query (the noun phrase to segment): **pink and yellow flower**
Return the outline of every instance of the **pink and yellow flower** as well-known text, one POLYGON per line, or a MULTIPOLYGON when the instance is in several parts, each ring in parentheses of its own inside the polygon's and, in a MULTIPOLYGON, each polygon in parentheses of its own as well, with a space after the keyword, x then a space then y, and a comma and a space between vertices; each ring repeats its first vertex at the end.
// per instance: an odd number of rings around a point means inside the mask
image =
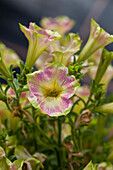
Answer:
POLYGON ((41 20, 41 24, 43 28, 51 30, 57 31, 62 35, 63 35, 69 31, 70 30, 71 30, 74 25, 75 21, 66 16, 59 16, 54 18, 48 17, 46 17, 41 20))
POLYGON ((20 24, 20 27, 22 31, 25 35, 29 42, 29 46, 27 55, 26 64, 30 67, 32 67, 37 59, 44 50, 52 43, 56 41, 61 38, 60 34, 59 33, 48 30, 45 30, 39 27, 34 23, 30 23, 29 28, 26 27, 20 24))
POLYGON ((79 85, 75 79, 75 77, 74 76, 66 77, 68 70, 69 69, 59 62, 55 62, 57 63, 49 64, 49 65, 45 67, 44 71, 37 71, 33 73, 27 75, 28 85, 29 88, 31 92, 28 98, 32 105, 36 108, 40 108, 44 113, 49 115, 50 116, 59 116, 68 114, 73 104, 71 100, 68 99, 73 96, 75 93, 79 85))
POLYGON ((59 61, 60 62, 66 66, 68 66, 71 61, 73 62, 72 60, 73 54, 74 54, 80 50, 81 42, 80 38, 78 34, 71 33, 67 36, 62 37, 60 40, 59 40, 51 44, 47 49, 47 50, 42 53, 39 57, 35 63, 36 67, 37 67, 42 70, 42 68, 43 68, 45 64, 59 61))
POLYGON ((69 65, 69 61, 72 56, 80 50, 81 43, 82 41, 79 36, 78 34, 70 33, 69 34, 69 35, 62 38, 58 41, 54 43, 49 47, 51 47, 51 51, 54 56, 54 62, 59 61, 65 65, 66 66, 67 66, 69 65))
POLYGON ((81 61, 83 61, 87 59, 94 53, 101 48, 102 48, 109 44, 113 42, 113 35, 111 35, 104 30, 92 19, 91 22, 91 29, 89 38, 86 44, 81 52, 79 57, 78 59, 79 63, 81 61))
POLYGON ((4 45, 1 41, 0 44, 0 50, 1 56, 6 66, 9 68, 12 63, 13 65, 13 67, 17 67, 19 64, 20 59, 18 55, 17 56, 16 52, 9 48, 5 46, 5 43, 4 45))

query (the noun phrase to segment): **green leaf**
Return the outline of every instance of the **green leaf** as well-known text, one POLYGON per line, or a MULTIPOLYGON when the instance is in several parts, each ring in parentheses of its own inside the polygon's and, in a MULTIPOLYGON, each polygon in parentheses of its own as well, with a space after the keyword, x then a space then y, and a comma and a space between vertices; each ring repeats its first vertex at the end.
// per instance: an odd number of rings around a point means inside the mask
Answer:
POLYGON ((0 159, 0 170, 10 170, 10 168, 7 163, 5 156, 1 161, 0 159))
POLYGON ((14 155, 15 155, 17 159, 24 159, 25 160, 32 157, 30 154, 23 146, 19 145, 15 148, 14 155))
POLYGON ((23 164, 24 164, 24 160, 22 159, 17 159, 19 160, 15 160, 13 163, 14 167, 13 166, 14 170, 22 170, 23 164))
POLYGON ((8 85, 13 89, 14 89, 14 87, 10 81, 7 81, 8 85))
POLYGON ((5 157, 5 153, 4 149, 0 146, 0 160, 4 159, 2 158, 5 157))
POLYGON ((26 160, 28 163, 29 161, 32 167, 32 169, 35 169, 37 166, 38 165, 40 164, 42 168, 43 168, 43 167, 42 163, 38 160, 32 157, 33 158, 29 158, 26 160))
POLYGON ((30 90, 27 88, 22 88, 24 89, 19 89, 19 92, 23 92, 28 91, 30 90))
POLYGON ((92 161, 91 160, 88 164, 83 170, 99 170, 98 167, 98 165, 93 165, 92 161))
POLYGON ((17 91, 19 88, 19 83, 17 79, 14 79, 14 81, 17 91))

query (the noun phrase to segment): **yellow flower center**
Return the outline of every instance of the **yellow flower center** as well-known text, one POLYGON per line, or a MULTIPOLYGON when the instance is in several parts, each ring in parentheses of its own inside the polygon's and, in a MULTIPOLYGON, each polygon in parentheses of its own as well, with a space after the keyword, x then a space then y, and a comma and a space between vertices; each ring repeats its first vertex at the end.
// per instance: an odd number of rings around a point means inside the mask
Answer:
POLYGON ((45 96, 48 97, 58 97, 58 96, 61 92, 61 90, 55 89, 47 89, 45 93, 45 96))

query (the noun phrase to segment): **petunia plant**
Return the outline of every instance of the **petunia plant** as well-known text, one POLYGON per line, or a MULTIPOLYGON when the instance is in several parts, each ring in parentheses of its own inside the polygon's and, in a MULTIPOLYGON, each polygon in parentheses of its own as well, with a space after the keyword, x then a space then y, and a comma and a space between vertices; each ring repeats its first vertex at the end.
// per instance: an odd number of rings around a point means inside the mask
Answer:
POLYGON ((77 33, 67 32, 74 26, 74 21, 65 15, 53 18, 43 18, 41 22, 40 21, 42 28, 30 21, 29 28, 20 24, 20 28, 28 40, 28 49, 25 64, 14 51, 7 47, 1 42, 0 45, 0 125, 0 169, 7 170, 21 170, 25 169, 34 170, 44 169, 49 170, 55 169, 56 170, 102 170, 113 169, 113 148, 112 144, 113 140, 113 94, 109 94, 112 85, 108 86, 113 77, 113 69, 112 64, 113 56, 113 52, 105 49, 105 46, 113 42, 113 36, 108 33, 102 28, 91 18, 91 29, 88 41, 86 43, 83 47, 81 45, 82 41, 77 33), (18 66, 18 70, 14 68, 18 66))

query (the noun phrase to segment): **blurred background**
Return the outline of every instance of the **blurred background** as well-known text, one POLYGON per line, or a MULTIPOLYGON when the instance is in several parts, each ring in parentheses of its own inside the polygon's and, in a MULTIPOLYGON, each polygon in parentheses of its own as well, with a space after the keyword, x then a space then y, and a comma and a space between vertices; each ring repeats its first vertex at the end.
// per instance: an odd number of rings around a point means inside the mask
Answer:
MULTIPOLYGON (((7 46, 15 50, 22 59, 25 59, 27 48, 28 43, 27 40, 23 34, 20 30, 18 22, 26 26, 28 26, 30 21, 35 22, 36 22, 38 26, 40 21, 42 17, 46 16, 47 17, 54 17, 62 15, 65 15, 76 21, 75 25, 71 31, 75 33, 78 32, 80 36, 83 41, 83 45, 86 42, 89 34, 90 28, 90 21, 92 17, 102 27, 108 32, 113 35, 113 0, 0 0, 0 41, 4 42, 7 46)), ((110 44, 107 48, 108 50, 113 51, 113 44, 110 44)), ((109 87, 112 88, 112 85, 109 87)))

